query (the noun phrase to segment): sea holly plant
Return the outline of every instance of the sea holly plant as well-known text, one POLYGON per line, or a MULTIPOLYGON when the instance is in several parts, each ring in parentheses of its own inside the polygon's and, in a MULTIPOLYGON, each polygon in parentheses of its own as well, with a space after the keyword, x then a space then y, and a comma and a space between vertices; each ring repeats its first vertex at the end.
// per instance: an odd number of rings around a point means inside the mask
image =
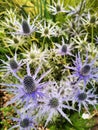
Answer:
POLYGON ((57 43, 54 44, 58 47, 57 52, 58 55, 68 55, 75 56, 71 53, 71 49, 72 51, 73 49, 72 45, 74 44, 65 44, 64 38, 62 36, 62 45, 61 45, 57 43))
MULTIPOLYGON (((67 95, 65 98, 63 98, 62 93, 63 92, 59 90, 59 85, 58 87, 57 83, 54 83, 54 85, 52 84, 49 85, 48 89, 46 88, 45 92, 50 94, 47 95, 49 96, 47 96, 40 101, 41 102, 43 103, 39 105, 39 109, 40 108, 38 115, 40 119, 40 116, 42 119, 45 115, 47 119, 45 123, 45 126, 51 121, 54 116, 58 116, 59 114, 63 117, 70 123, 71 123, 71 122, 66 113, 63 112, 63 109, 68 109, 68 110, 72 109, 70 110, 76 110, 69 105, 68 104, 68 99, 67 95), (52 91, 48 92, 50 88, 50 90, 52 91), (52 87, 55 86, 55 88, 52 87)), ((62 87, 64 87, 63 85, 62 87)))
POLYGON ((63 12, 63 13, 67 11, 65 9, 64 6, 64 2, 63 0, 61 4, 60 0, 56 0, 58 1, 56 3, 55 0, 53 0, 53 5, 48 5, 49 7, 48 6, 49 11, 53 14, 51 15, 55 15, 63 12))
POLYGON ((12 10, 8 11, 7 9, 7 11, 10 16, 11 17, 6 18, 5 17, 5 22, 2 22, 2 26, 5 26, 9 29, 14 30, 12 32, 8 32, 6 33, 10 34, 14 35, 12 34, 16 35, 27 36, 35 32, 36 29, 37 31, 37 26, 36 25, 37 23, 36 22, 39 16, 38 16, 35 18, 34 19, 31 25, 31 22, 30 15, 28 15, 27 19, 24 19, 22 16, 21 21, 20 23, 19 18, 18 20, 16 16, 11 18, 12 14, 13 16, 13 14, 12 10))
POLYGON ((39 23, 39 26, 37 32, 41 34, 41 37, 46 37, 50 38, 50 37, 55 35, 55 26, 57 25, 53 24, 52 26, 52 22, 50 22, 44 21, 43 23, 45 24, 39 23))
POLYGON ((11 73, 14 75, 16 75, 17 72, 21 67, 24 63, 23 64, 22 60, 18 61, 17 57, 17 53, 15 51, 15 55, 11 58, 10 57, 6 55, 6 56, 8 60, 9 61, 5 61, 1 59, 0 59, 3 64, 5 64, 0 68, 2 68, 1 71, 6 71, 6 75, 9 75, 11 73))
POLYGON ((82 88, 78 87, 77 88, 75 91, 73 89, 73 93, 71 98, 72 102, 72 104, 74 107, 76 102, 78 105, 78 112, 80 113, 82 107, 82 105, 89 114, 89 107, 87 106, 91 105, 96 109, 97 102, 98 98, 98 95, 95 94, 95 89, 84 90, 83 86, 82 88))
POLYGON ((76 60, 74 62, 73 60, 73 65, 74 63, 75 67, 68 67, 70 66, 66 67, 65 65, 65 67, 73 70, 74 71, 72 75, 70 76, 74 75, 72 76, 76 76, 78 79, 78 81, 83 80, 84 81, 84 85, 85 87, 87 83, 91 81, 89 80, 96 80, 94 81, 98 80, 98 67, 97 69, 94 65, 95 61, 96 63, 97 57, 90 62, 88 62, 88 54, 86 54, 86 58, 84 63, 83 64, 80 56, 80 54, 79 52, 76 56, 76 60))
POLYGON ((52 70, 50 70, 42 74, 40 78, 37 78, 37 75, 41 68, 41 66, 39 66, 36 70, 34 75, 32 77, 30 70, 29 64, 27 64, 27 75, 26 75, 22 78, 21 78, 16 74, 15 73, 15 77, 19 80, 20 84, 4 84, 6 83, 2 84, 4 83, 0 84, 3 85, 10 87, 5 89, 5 90, 10 92, 14 94, 16 96, 12 98, 11 101, 8 102, 7 105, 17 102, 19 103, 17 104, 21 103, 23 104, 24 102, 26 107, 29 103, 31 99, 32 99, 34 103, 34 104, 32 105, 37 104, 37 98, 45 96, 44 95, 43 91, 42 93, 41 90, 42 89, 48 85, 50 83, 48 82, 42 82, 41 84, 41 80, 52 70))
POLYGON ((15 128, 19 128, 21 130, 25 130, 29 129, 29 130, 33 128, 35 130, 36 130, 37 124, 33 116, 32 117, 28 111, 28 113, 24 113, 24 114, 16 109, 17 113, 19 117, 13 117, 12 120, 16 122, 17 122, 17 124, 11 127, 9 130, 13 130, 15 128))
MULTIPOLYGON (((17 3, 14 11, 12 7, 14 7, 12 1, 8 5, 9 10, 5 8, 0 14, 1 19, 0 24, 1 29, 0 34, 1 43, 0 46, 0 62, 1 60, 0 75, 1 77, 0 84, 2 88, 1 91, 5 93, 4 99, 6 99, 6 93, 11 96, 9 100, 1 107, 9 107, 15 106, 16 114, 13 113, 13 117, 9 117, 11 118, 14 124, 9 125, 7 129, 33 130, 39 130, 41 126, 49 128, 49 130, 61 130, 66 129, 80 130, 80 126, 82 126, 84 130, 88 130, 82 124, 80 120, 84 121, 88 125, 88 120, 82 119, 85 112, 92 116, 95 111, 98 111, 98 93, 97 89, 98 81, 98 39, 97 28, 98 24, 97 13, 91 6, 89 10, 86 6, 89 3, 84 0, 74 3, 74 5, 63 0, 44 0, 39 3, 36 1, 28 3, 28 1, 23 5, 19 5, 19 9, 17 3), (33 8, 30 14, 27 13, 32 6, 33 8), (35 16, 33 11, 38 12, 35 16), (42 7, 44 2, 44 8, 42 7), (75 122, 78 122, 77 126, 75 122)), ((3 126, 2 130, 6 129, 3 126)), ((91 126, 86 127, 90 129, 91 126)))
POLYGON ((43 52, 42 48, 38 48, 38 47, 34 42, 33 44, 30 48, 30 50, 26 50, 26 48, 22 54, 24 58, 23 60, 24 62, 28 61, 29 63, 40 64, 47 61, 46 59, 47 59, 48 55, 47 52, 46 54, 47 50, 46 48, 43 52))

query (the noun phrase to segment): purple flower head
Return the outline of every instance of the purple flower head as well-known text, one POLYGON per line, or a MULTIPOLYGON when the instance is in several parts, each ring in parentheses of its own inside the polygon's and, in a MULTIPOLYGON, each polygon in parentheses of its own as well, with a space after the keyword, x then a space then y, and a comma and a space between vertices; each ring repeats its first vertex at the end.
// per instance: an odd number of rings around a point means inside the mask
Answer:
POLYGON ((29 25, 26 20, 23 20, 22 25, 22 29, 25 34, 29 34, 30 33, 30 29, 29 25))
POLYGON ((18 117, 16 118, 13 117, 12 120, 16 122, 17 122, 17 124, 11 127, 9 130, 11 130, 15 128, 18 128, 20 130, 32 130, 32 129, 36 130, 36 127, 34 127, 38 124, 35 122, 35 118, 30 114, 32 113, 22 113, 17 110, 18 117))
POLYGON ((17 58, 17 54, 15 51, 15 54, 13 58, 10 58, 10 57, 6 55, 6 56, 8 60, 8 62, 6 62, 3 60, 1 60, 4 65, 5 63, 5 66, 2 66, 1 72, 2 71, 6 71, 6 75, 9 75, 11 72, 14 76, 16 73, 21 67, 24 63, 22 63, 22 60, 18 61, 17 58))
POLYGON ((30 68, 28 63, 27 65, 27 75, 22 79, 16 75, 15 76, 20 82, 20 84, 3 84, 1 85, 9 86, 9 88, 4 89, 9 92, 10 92, 15 95, 11 100, 11 101, 8 102, 7 105, 10 104, 14 103, 14 102, 23 103, 25 102, 25 105, 29 105, 30 101, 33 100, 35 105, 37 103, 37 99, 44 96, 44 93, 42 92, 43 88, 50 84, 49 82, 42 82, 41 84, 41 80, 50 72, 50 70, 42 74, 40 78, 37 78, 37 75, 41 68, 41 66, 39 66, 35 72, 36 73, 32 76, 30 72, 30 68))
POLYGON ((98 80, 98 68, 94 67, 94 64, 96 60, 96 58, 89 63, 88 62, 88 55, 86 55, 86 59, 84 63, 82 63, 82 60, 80 56, 80 53, 78 53, 77 57, 76 55, 76 60, 74 61, 73 62, 75 66, 76 67, 65 67, 68 68, 74 71, 74 72, 71 76, 77 77, 78 79, 78 81, 83 80, 84 82, 85 87, 87 83, 90 82, 91 79, 96 80, 98 80))
POLYGON ((43 104, 38 107, 40 108, 38 113, 38 117, 42 117, 41 120, 43 117, 47 119, 46 120, 45 126, 56 116, 58 116, 60 114, 67 120, 71 123, 71 122, 66 113, 63 112, 63 109, 69 109, 67 110, 74 109, 70 106, 69 106, 68 102, 64 99, 61 93, 61 91, 59 91, 57 86, 54 87, 57 87, 57 88, 51 87, 52 88, 50 92, 47 92, 47 97, 46 97, 41 100, 42 103, 43 104))
POLYGON ((80 89, 78 86, 76 91, 76 89, 74 90, 72 91, 74 91, 72 96, 71 99, 73 106, 74 106, 76 102, 78 105, 78 110, 80 114, 81 108, 83 105, 84 107, 88 113, 89 111, 89 106, 87 105, 92 105, 96 110, 96 106, 98 103, 97 104, 98 96, 98 95, 93 93, 95 93, 95 90, 93 89, 86 90, 82 88, 80 89))

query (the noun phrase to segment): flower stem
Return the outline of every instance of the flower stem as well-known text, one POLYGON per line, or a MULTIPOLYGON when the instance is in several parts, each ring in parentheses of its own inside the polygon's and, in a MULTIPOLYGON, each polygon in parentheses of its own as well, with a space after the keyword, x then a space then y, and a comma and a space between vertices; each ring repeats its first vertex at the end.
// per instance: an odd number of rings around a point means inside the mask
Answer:
POLYGON ((43 38, 42 51, 44 49, 45 45, 46 37, 43 38))
POLYGON ((7 42, 4 42, 5 48, 6 46, 8 50, 11 55, 13 56, 13 54, 11 50, 6 43, 7 42))
POLYGON ((40 8, 41 20, 42 18, 42 0, 40 0, 40 8))
POLYGON ((93 43, 93 40, 94 28, 92 24, 91 29, 91 43, 93 43))

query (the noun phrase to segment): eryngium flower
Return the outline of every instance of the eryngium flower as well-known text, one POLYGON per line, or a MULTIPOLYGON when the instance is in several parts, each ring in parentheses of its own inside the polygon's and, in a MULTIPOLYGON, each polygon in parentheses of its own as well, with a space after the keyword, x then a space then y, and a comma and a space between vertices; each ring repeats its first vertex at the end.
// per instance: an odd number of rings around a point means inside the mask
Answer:
POLYGON ((41 37, 46 37, 50 38, 50 37, 55 35, 55 24, 56 26, 55 22, 53 25, 51 21, 48 22, 44 21, 44 25, 41 24, 43 23, 39 23, 39 29, 36 31, 39 33, 41 33, 41 37))
POLYGON ((96 27, 96 26, 98 23, 98 18, 96 17, 97 15, 97 13, 95 13, 92 15, 89 10, 88 12, 85 16, 85 17, 82 18, 82 21, 84 25, 84 26, 88 27, 86 26, 92 26, 92 25, 96 27))
POLYGON ((49 75, 50 70, 42 74, 41 77, 38 78, 37 75, 41 68, 41 66, 39 66, 35 72, 36 73, 32 76, 30 72, 30 68, 28 63, 27 66, 27 75, 24 76, 22 80, 17 74, 16 78, 20 81, 20 84, 5 84, 1 83, 1 85, 5 86, 9 86, 10 87, 5 89, 5 90, 12 93, 13 95, 14 93, 14 97, 11 99, 12 100, 8 102, 7 105, 14 103, 18 103, 16 104, 22 103, 23 105, 24 101, 26 106, 33 100, 35 106, 37 103, 37 99, 43 97, 44 95, 43 91, 42 93, 43 88, 50 84, 50 82, 42 82, 41 84, 41 80, 46 76, 47 76, 48 73, 49 75))
POLYGON ((78 86, 77 89, 73 90, 73 94, 71 98, 71 100, 74 107, 75 103, 79 104, 78 105, 78 110, 80 114, 81 108, 83 105, 84 107, 85 108, 88 113, 89 111, 89 106, 87 105, 92 105, 96 110, 96 105, 98 105, 97 101, 98 99, 98 95, 97 94, 93 94, 95 93, 95 89, 92 89, 86 90, 82 88, 80 89, 78 86))
POLYGON ((30 49, 31 50, 25 50, 25 53, 22 53, 24 57, 24 61, 23 59, 24 62, 27 61, 30 63, 32 63, 37 64, 37 65, 47 61, 46 59, 48 56, 46 52, 47 52, 47 49, 46 49, 43 51, 40 47, 39 49, 35 43, 33 43, 33 44, 30 49))
MULTIPOLYGON (((80 16, 80 10, 84 10, 84 8, 86 1, 84 0, 85 1, 80 1, 80 2, 76 7, 68 6, 69 10, 67 10, 65 11, 69 14, 67 15, 71 15, 72 17, 72 15, 77 16, 75 17, 81 17, 82 13, 80 16)), ((79 19, 80 18, 78 18, 78 19, 79 19)))
POLYGON ((55 37, 59 37, 65 34, 65 30, 62 29, 62 26, 60 26, 56 25, 55 30, 55 34, 54 35, 55 37))
POLYGON ((83 80, 84 82, 85 87, 87 83, 91 81, 89 80, 95 80, 96 81, 97 80, 98 82, 98 68, 93 66, 95 65, 94 64, 96 60, 96 58, 89 63, 88 62, 88 55, 86 55, 86 58, 84 63, 82 63, 82 60, 80 56, 80 54, 79 52, 77 56, 76 54, 76 60, 74 61, 73 62, 75 66, 76 67, 65 67, 68 68, 74 71, 74 73, 70 76, 77 77, 78 77, 78 81, 83 80))
POLYGON ((72 45, 73 47, 73 44, 65 44, 64 38, 62 38, 62 45, 56 43, 54 44, 58 47, 57 52, 59 55, 69 55, 74 56, 71 52, 72 48, 73 49, 72 45))
POLYGON ((15 74, 20 68, 24 63, 22 63, 22 60, 18 61, 17 58, 17 54, 16 52, 13 58, 10 58, 10 57, 6 55, 6 56, 8 60, 8 62, 5 62, 5 61, 1 59, 2 63, 6 65, 1 67, 2 69, 0 70, 4 72, 5 71, 6 71, 6 75, 9 75, 11 72, 14 76, 15 74))
POLYGON ((61 12, 66 12, 66 10, 64 8, 64 3, 62 2, 61 4, 60 0, 58 0, 57 3, 54 1, 53 0, 53 5, 49 5, 49 10, 53 13, 51 14, 55 15, 61 12))
POLYGON ((47 97, 46 97, 41 100, 42 104, 38 107, 40 107, 38 114, 39 119, 40 117, 43 118, 43 117, 47 119, 46 120, 45 127, 52 119, 60 114, 67 120, 71 123, 71 122, 66 113, 63 112, 63 109, 69 109, 67 110, 72 109, 73 109, 72 107, 68 105, 67 101, 62 97, 61 91, 58 91, 58 89, 50 87, 52 88, 50 92, 47 92, 47 97))
POLYGON ((22 113, 18 111, 17 110, 18 118, 13 117, 12 120, 16 122, 17 122, 17 124, 11 127, 9 130, 14 130, 12 129, 18 128, 20 130, 33 130, 31 129, 36 130, 35 124, 36 126, 37 124, 35 121, 34 117, 30 115, 32 114, 30 113, 22 113))
POLYGON ((12 34, 26 35, 30 35, 31 33, 35 32, 37 28, 35 24, 36 21, 38 17, 35 18, 31 26, 30 24, 30 17, 29 15, 27 20, 22 19, 22 23, 21 23, 17 21, 16 20, 16 24, 15 22, 16 26, 15 24, 16 28, 14 27, 10 27, 16 31, 17 32, 12 32, 12 34))
POLYGON ((8 43, 7 44, 7 47, 11 46, 12 47, 16 50, 26 42, 24 38, 25 37, 19 36, 21 35, 16 35, 12 34, 12 37, 6 37, 4 38, 4 42, 8 43))

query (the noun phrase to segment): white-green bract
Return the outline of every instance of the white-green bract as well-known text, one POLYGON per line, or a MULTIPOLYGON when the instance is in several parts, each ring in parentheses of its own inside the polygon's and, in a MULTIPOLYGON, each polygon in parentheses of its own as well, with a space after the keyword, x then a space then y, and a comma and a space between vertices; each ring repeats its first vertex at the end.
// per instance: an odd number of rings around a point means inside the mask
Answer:
POLYGON ((37 32, 41 34, 41 37, 46 37, 50 38, 50 37, 55 35, 55 28, 56 24, 52 24, 52 22, 48 22, 44 21, 44 24, 40 23, 39 22, 39 26, 37 32))
POLYGON ((57 25, 56 24, 55 31, 55 35, 54 36, 58 38, 59 37, 63 35, 64 35, 65 31, 66 30, 61 29, 63 28, 61 27, 57 25))
POLYGON ((35 63, 40 64, 47 61, 48 60, 46 60, 48 56, 47 51, 47 50, 46 48, 43 52, 40 47, 39 49, 35 43, 34 42, 32 46, 31 46, 30 50, 25 50, 24 53, 22 53, 24 57, 23 61, 26 62, 27 60, 30 64, 33 63, 31 64, 35 63))
POLYGON ((59 114, 63 116, 61 117, 64 117, 67 121, 71 123, 71 122, 66 113, 63 112, 63 109, 67 109, 69 110, 71 109, 76 110, 70 106, 69 105, 66 99, 67 98, 63 98, 63 95, 60 93, 63 92, 58 90, 59 87, 55 88, 54 87, 51 83, 52 86, 49 87, 51 87, 51 91, 49 92, 48 93, 46 89, 47 96, 40 101, 41 102, 43 103, 38 107, 40 108, 38 112, 38 116, 39 118, 43 118, 45 115, 46 117, 45 127, 53 118, 54 117, 59 115, 59 114))
POLYGON ((17 58, 17 54, 15 51, 15 55, 11 58, 10 57, 6 55, 6 56, 8 60, 7 62, 3 60, 0 59, 4 65, 3 67, 2 65, 2 71, 6 71, 6 75, 9 75, 11 73, 14 75, 16 75, 16 73, 21 67, 24 63, 22 63, 22 60, 18 61, 17 58))
POLYGON ((27 112, 28 113, 23 113, 17 110, 18 117, 17 118, 13 117, 12 118, 13 121, 17 122, 16 125, 13 126, 9 129, 7 130, 12 130, 16 128, 18 128, 18 130, 33 130, 31 129, 36 130, 37 130, 35 126, 37 126, 37 123, 35 121, 35 117, 32 116, 31 113, 27 112))
POLYGON ((27 19, 28 20, 22 19, 22 23, 21 23, 17 21, 15 22, 15 26, 17 27, 9 27, 16 31, 17 32, 11 32, 12 34, 23 35, 29 35, 35 32, 37 28, 35 23, 36 23, 37 18, 38 20, 38 15, 34 20, 33 22, 30 26, 30 14, 27 19))
POLYGON ((79 114, 82 108, 82 105, 84 107, 87 112, 89 112, 89 105, 92 105, 96 110, 96 106, 98 103, 97 104, 98 99, 98 95, 96 94, 95 93, 95 89, 89 89, 87 90, 83 88, 77 87, 77 89, 73 90, 73 94, 70 100, 72 101, 73 107, 77 102, 78 106, 78 108, 79 114))
POLYGON ((3 40, 9 45, 6 46, 11 47, 12 47, 16 49, 17 51, 18 49, 18 48, 22 46, 26 41, 25 38, 20 35, 16 35, 12 34, 11 36, 13 37, 9 38, 11 37, 7 37, 3 40))
POLYGON ((37 76, 41 68, 41 66, 39 66, 36 70, 34 75, 32 77, 30 70, 29 64, 27 62, 27 75, 26 75, 22 78, 21 78, 17 75, 15 75, 16 77, 20 82, 20 84, 6 84, 1 83, 1 85, 8 86, 9 86, 9 87, 5 89, 7 91, 12 93, 13 95, 14 93, 14 97, 11 99, 12 100, 8 102, 7 105, 14 103, 23 104, 24 102, 26 107, 29 103, 29 102, 33 100, 32 104, 35 105, 33 104, 37 104, 37 101, 39 97, 43 97, 44 95, 44 93, 42 91, 43 88, 50 84, 49 82, 41 82, 42 79, 49 74, 51 70, 49 70, 41 75, 39 78, 37 76))

